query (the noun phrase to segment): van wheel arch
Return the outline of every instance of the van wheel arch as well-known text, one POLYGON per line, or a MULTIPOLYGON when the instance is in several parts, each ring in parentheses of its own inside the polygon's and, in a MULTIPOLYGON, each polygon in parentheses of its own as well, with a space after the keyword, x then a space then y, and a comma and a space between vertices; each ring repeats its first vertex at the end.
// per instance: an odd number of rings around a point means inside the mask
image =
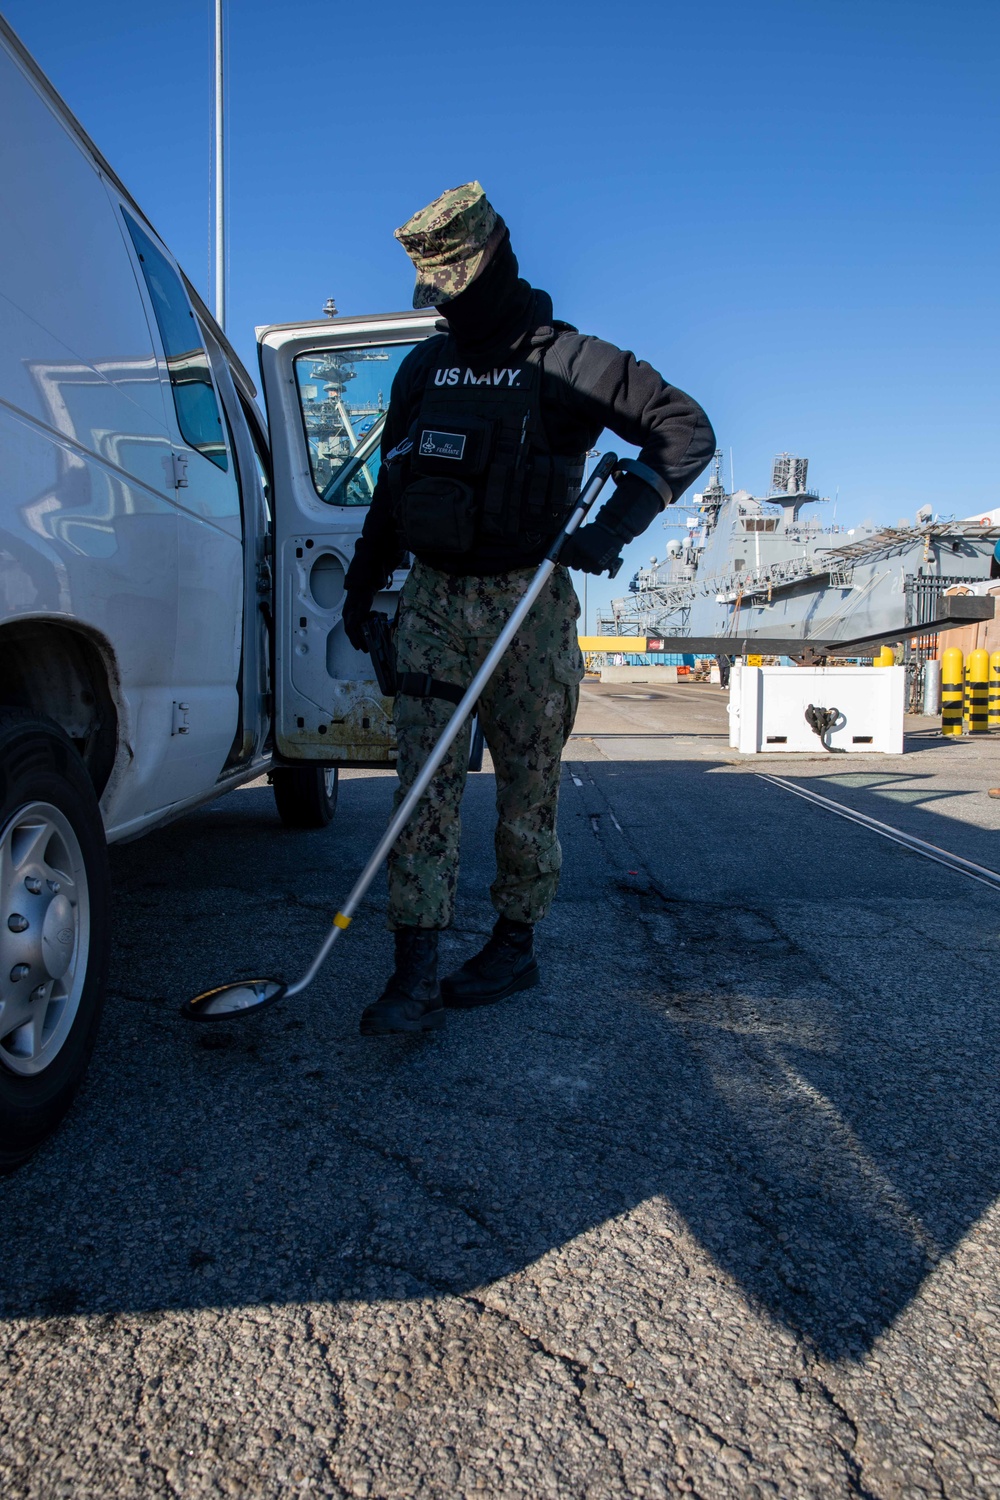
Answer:
POLYGON ((48 620, 14 620, 0 628, 0 707, 18 708, 38 713, 58 725, 70 739, 85 765, 98 799, 102 795, 114 770, 119 738, 119 717, 115 699, 117 676, 113 652, 107 642, 75 626, 48 620))

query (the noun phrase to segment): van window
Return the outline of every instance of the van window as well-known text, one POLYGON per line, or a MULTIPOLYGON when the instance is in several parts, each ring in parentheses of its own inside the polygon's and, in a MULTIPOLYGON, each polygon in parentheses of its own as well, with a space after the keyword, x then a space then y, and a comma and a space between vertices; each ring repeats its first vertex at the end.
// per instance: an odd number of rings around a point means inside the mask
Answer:
POLYGON ((184 440, 222 470, 228 470, 229 462, 221 416, 206 353, 197 322, 179 277, 165 257, 130 215, 125 213, 126 223, 140 261, 164 347, 178 424, 184 440))
POLYGON ((331 505, 367 506, 371 500, 380 463, 379 443, 388 407, 392 380, 413 343, 333 349, 299 355, 295 361, 298 394, 305 428, 313 481, 319 497, 331 505))

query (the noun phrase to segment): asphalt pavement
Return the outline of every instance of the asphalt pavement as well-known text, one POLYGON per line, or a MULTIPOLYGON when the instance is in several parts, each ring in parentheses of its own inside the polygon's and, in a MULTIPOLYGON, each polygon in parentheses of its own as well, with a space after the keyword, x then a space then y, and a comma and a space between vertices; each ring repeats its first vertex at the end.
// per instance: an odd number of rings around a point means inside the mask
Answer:
MULTIPOLYGON (((1000 1495, 1000 1366, 998 892, 790 795, 757 773, 776 773, 998 871, 1000 744, 942 742, 932 721, 912 721, 904 757, 736 757, 727 744, 724 695, 709 687, 586 686, 564 770, 560 823, 565 863, 559 899, 539 933, 543 985, 422 1039, 361 1039, 356 1021, 391 966, 381 883, 309 992, 243 1023, 199 1028, 179 1018, 180 999, 216 980, 303 967, 388 815, 394 778, 377 772, 345 775, 335 822, 322 833, 283 830, 268 787, 258 783, 113 854, 118 947, 108 1008, 88 1084, 56 1139, 0 1189, 0 1488, 6 1497, 350 1495, 392 1500, 459 1496, 950 1497, 1000 1495)), ((488 764, 467 788, 458 922, 444 940, 450 964, 473 952, 491 928, 493 783, 488 764)))

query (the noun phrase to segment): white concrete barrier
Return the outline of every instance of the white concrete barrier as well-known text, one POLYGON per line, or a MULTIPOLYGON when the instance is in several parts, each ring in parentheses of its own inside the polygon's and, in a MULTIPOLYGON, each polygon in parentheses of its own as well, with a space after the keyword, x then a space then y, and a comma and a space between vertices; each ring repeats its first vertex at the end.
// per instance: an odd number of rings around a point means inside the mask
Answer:
POLYGON ((616 683, 669 684, 678 682, 677 667, 673 665, 627 666, 601 666, 600 671, 600 679, 602 683, 609 682, 616 683))
POLYGON ((903 750, 905 671, 903 667, 876 668, 854 667, 818 668, 734 666, 730 684, 730 745, 744 753, 824 753, 820 739, 806 720, 806 707, 838 710, 837 720, 824 737, 826 746, 833 751, 900 754, 903 750))

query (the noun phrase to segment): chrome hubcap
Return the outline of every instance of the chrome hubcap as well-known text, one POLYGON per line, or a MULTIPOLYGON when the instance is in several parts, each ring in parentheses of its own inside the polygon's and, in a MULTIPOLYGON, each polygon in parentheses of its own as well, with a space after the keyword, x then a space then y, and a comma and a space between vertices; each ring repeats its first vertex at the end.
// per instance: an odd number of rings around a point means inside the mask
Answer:
POLYGON ((37 802, 22 808, 0 832, 0 1066, 24 1076, 40 1073, 53 1061, 69 1034, 79 1006, 86 975, 89 946, 89 894, 82 851, 73 828, 63 813, 51 804, 37 802))

